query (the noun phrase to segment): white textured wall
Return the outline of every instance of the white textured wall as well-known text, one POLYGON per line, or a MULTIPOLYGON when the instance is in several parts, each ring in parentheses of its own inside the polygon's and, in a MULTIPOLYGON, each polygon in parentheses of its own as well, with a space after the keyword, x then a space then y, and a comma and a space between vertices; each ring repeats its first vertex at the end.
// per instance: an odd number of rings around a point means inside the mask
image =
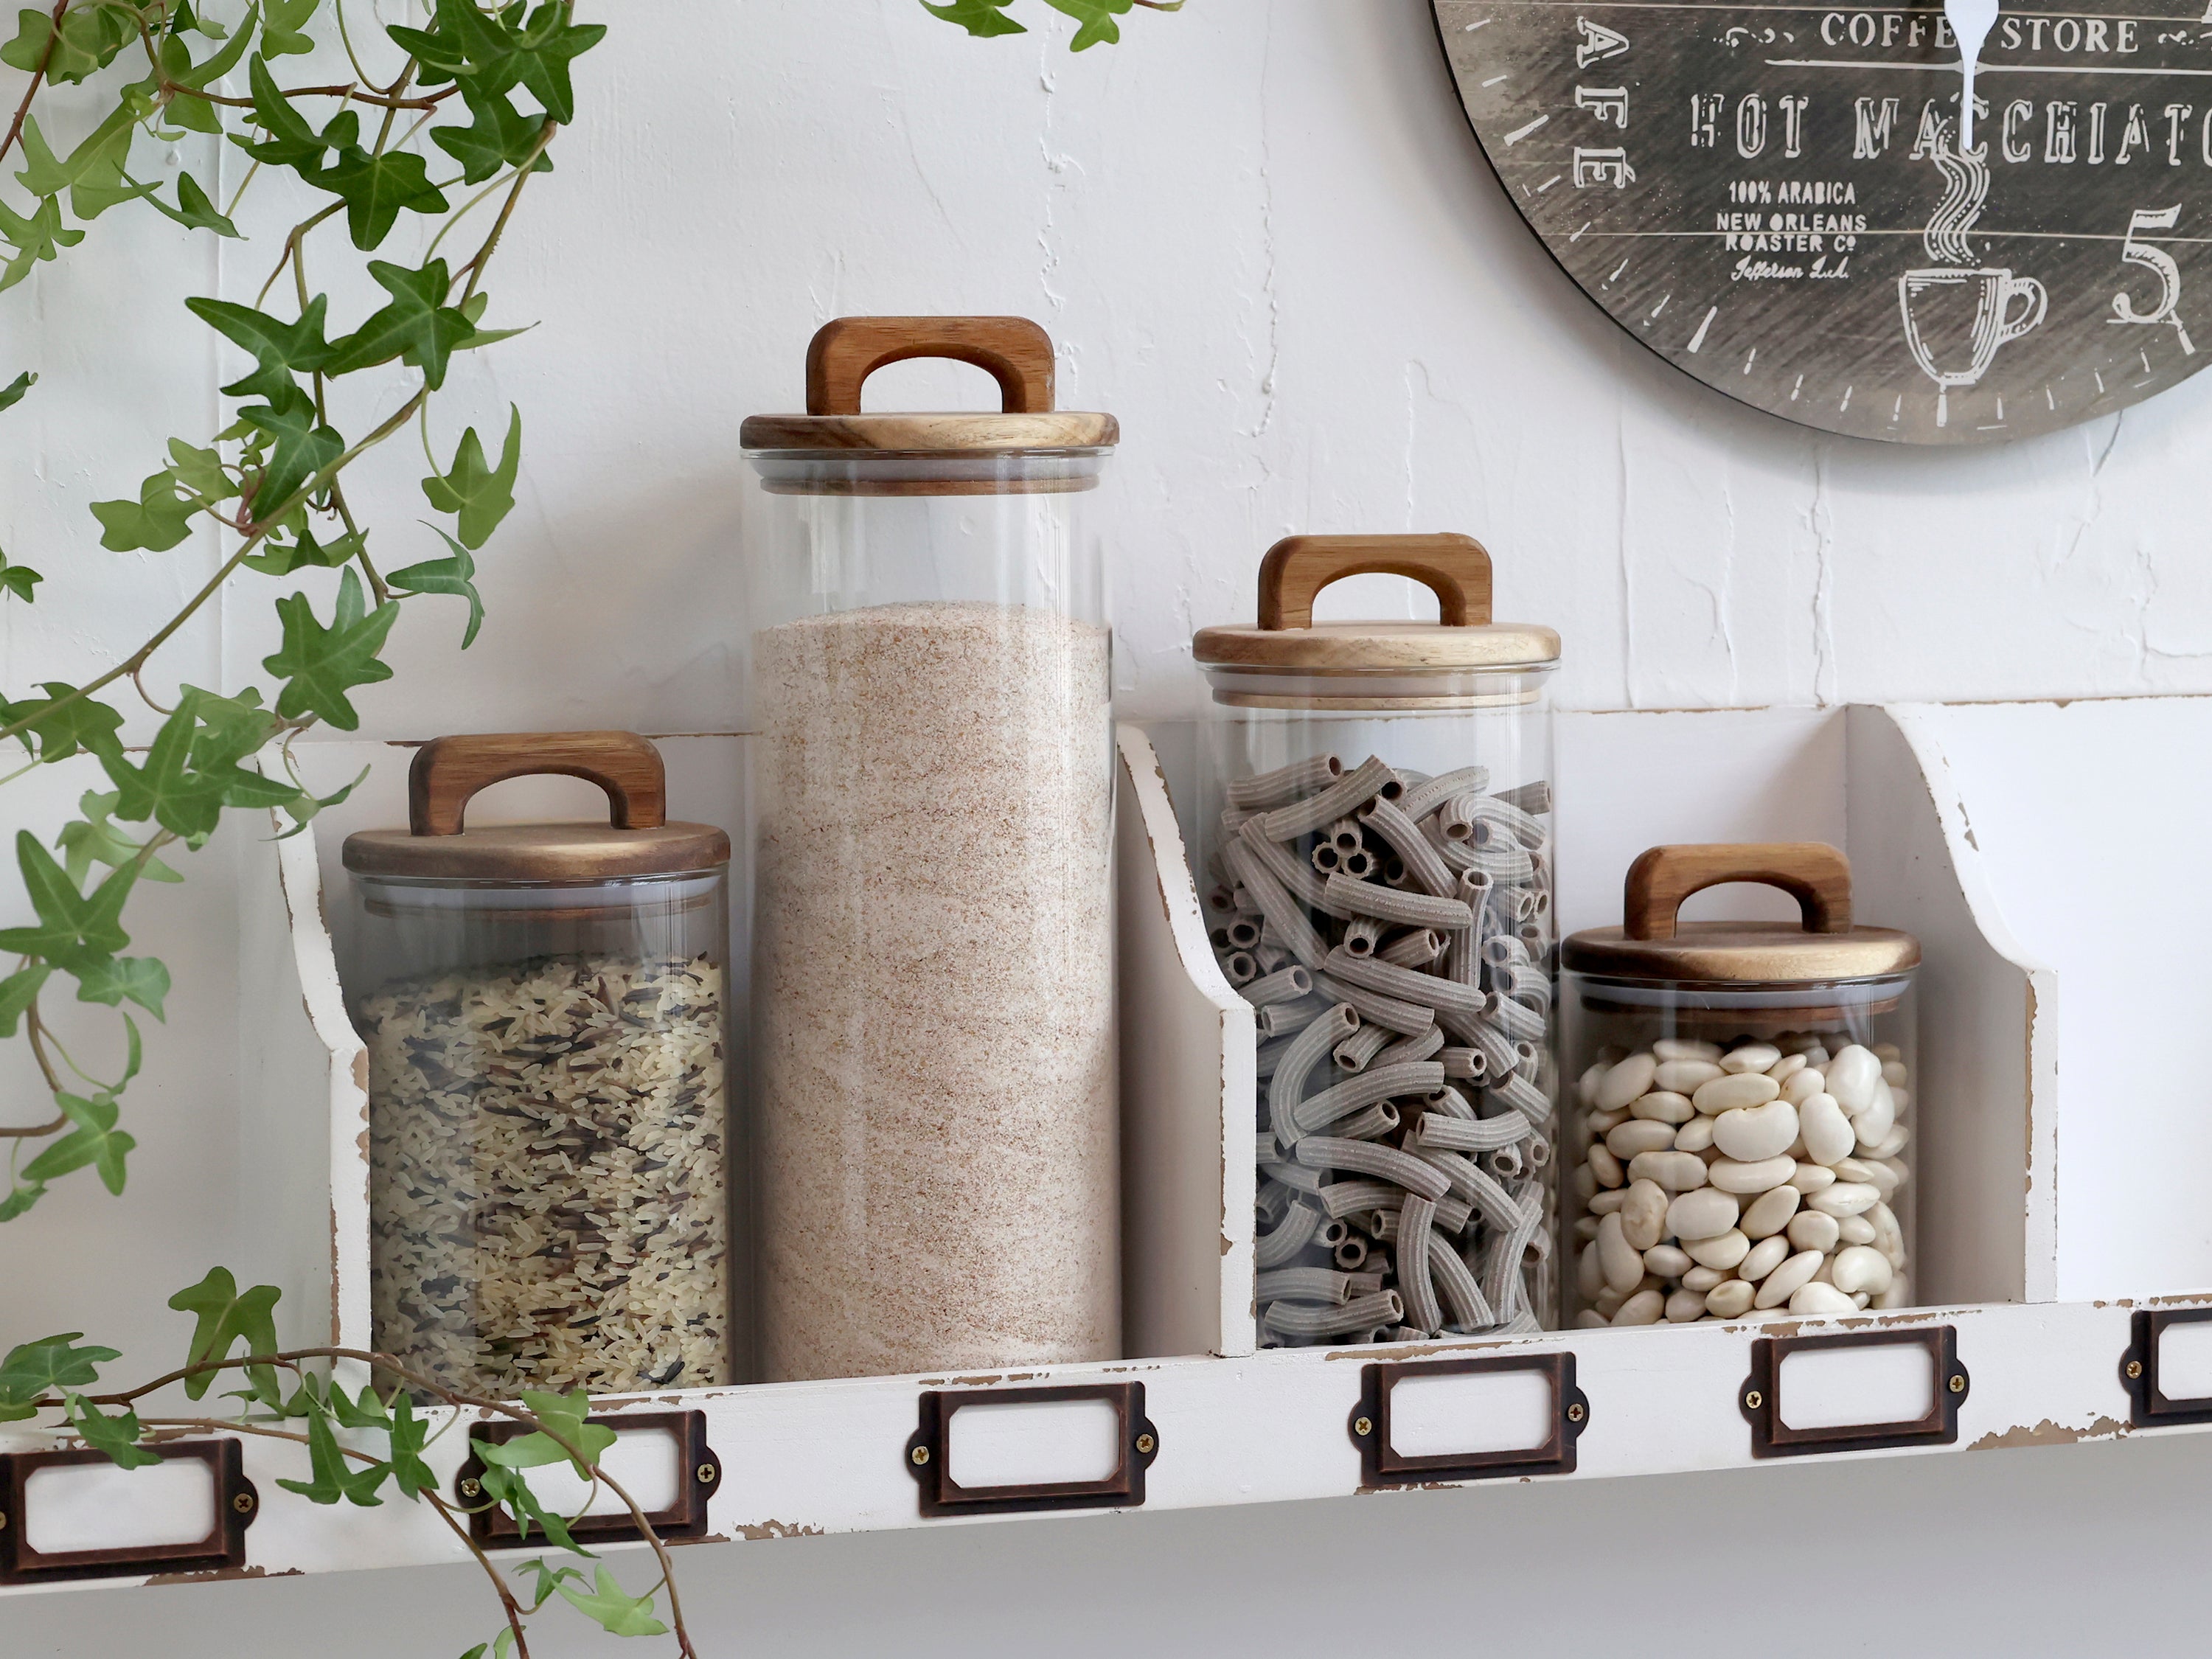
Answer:
MULTIPOLYGON (((1133 17, 1126 46, 1068 57, 1061 21, 1030 0, 1030 37, 974 43, 903 0, 625 0, 580 76, 585 118, 533 191, 490 284, 499 320, 542 320, 535 334, 459 363, 437 443, 521 403, 529 430, 521 505, 482 562, 490 623, 457 670, 458 605, 426 605, 400 633, 398 682, 362 696, 368 732, 415 736, 455 725, 725 730, 743 718, 731 643, 744 629, 737 427, 749 411, 796 406, 807 334, 842 312, 1012 311, 1038 317, 1062 343, 1064 401, 1118 413, 1127 436, 1112 496, 1127 701, 1141 715, 1189 709, 1188 632, 1249 615, 1257 554, 1285 532, 1462 528, 1498 556, 1501 611, 1562 630, 1564 701, 1587 708, 2081 695, 2212 688, 2212 528, 2200 504, 2212 377, 2096 427, 1976 454, 1919 454, 1815 436, 1729 404, 1645 355, 1563 278, 1505 202, 1464 127, 1420 0, 1194 0, 1182 15, 1133 17)), ((1747 1539, 1740 1580, 1805 1653, 2191 1651, 2200 1501, 2212 1449, 2202 1440, 2045 1452, 701 1551, 684 1558, 714 1654, 1237 1652, 1354 1643, 1364 1626, 1303 1603, 1336 1548, 1393 1582, 1453 1583, 1464 1626, 1523 1654, 1550 1639, 1654 1654, 1703 1651, 1716 1592, 1711 1539, 1747 1539), (1485 1595, 1470 1575, 1496 1551, 1502 1590, 1485 1595), (1846 1540, 1883 1539, 1869 1564, 1846 1540)), ((118 212, 81 249, 0 301, 0 380, 34 366, 46 379, 0 426, 0 545, 55 577, 38 607, 0 606, 6 689, 110 663, 211 568, 211 545, 120 556, 100 552, 85 502, 132 492, 168 433, 211 428, 216 359, 175 301, 191 290, 251 297, 271 252, 204 244, 118 212)), ((0 1605, 0 1653, 83 1659, 158 1644, 179 1658, 303 1647, 340 1659, 456 1651, 490 1629, 465 1574, 446 1572, 54 1597, 0 1605)), ((0 1238, 1 1259, 51 1293, 9 1297, 9 1327, 68 1303, 76 1251, 114 1245, 111 1200, 74 1188, 0 1238)), ((176 641, 155 679, 264 683, 270 584, 256 581, 176 641)), ((153 1143, 178 1146, 156 1205, 199 1248, 220 1249, 228 1220, 183 1183, 198 1086, 161 1094, 153 1143)), ((413 446, 379 459, 370 501, 386 565, 427 556, 413 446)), ((907 365, 883 377, 884 399, 972 397, 980 376, 907 365)))

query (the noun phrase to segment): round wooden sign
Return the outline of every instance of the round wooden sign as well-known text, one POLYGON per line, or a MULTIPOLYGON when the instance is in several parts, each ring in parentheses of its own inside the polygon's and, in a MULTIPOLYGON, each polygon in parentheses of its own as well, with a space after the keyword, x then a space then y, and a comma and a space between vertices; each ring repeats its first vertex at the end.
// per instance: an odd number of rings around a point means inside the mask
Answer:
POLYGON ((2058 11, 1999 10, 1978 55, 1969 131, 1961 135, 1964 59, 1944 9, 1932 3, 1875 9, 1620 0, 1434 0, 1438 29, 1469 120, 1515 205, 1576 282, 1637 338, 1710 386, 1790 421, 1856 437, 1928 444, 1977 443, 2041 433, 2118 410, 2178 383, 2212 361, 2212 6, 2207 0, 2058 11))

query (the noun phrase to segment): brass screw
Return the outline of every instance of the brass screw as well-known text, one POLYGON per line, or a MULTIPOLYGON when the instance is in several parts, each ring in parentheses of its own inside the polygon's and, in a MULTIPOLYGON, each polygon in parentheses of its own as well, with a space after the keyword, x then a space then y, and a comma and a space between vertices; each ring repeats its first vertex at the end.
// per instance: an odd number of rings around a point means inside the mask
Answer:
POLYGON ((1949 1379, 1948 1384, 1949 1391, 1955 1395, 1965 1393, 1966 1387, 1966 1379, 1963 1374, 1953 1374, 1949 1379))
POLYGON ((1743 1398, 1744 1406, 1748 1409, 1754 1411, 1760 1409, 1763 1405, 1763 1395, 1756 1389, 1746 1392, 1743 1398))
POLYGON ((712 1462, 702 1462, 695 1471, 695 1478, 700 1485, 712 1485, 717 1480, 719 1470, 712 1462))
POLYGON ((1139 1435, 1135 1441, 1135 1448, 1140 1454, 1150 1455, 1154 1449, 1157 1443, 1154 1436, 1148 1431, 1139 1435))
POLYGON ((2125 1364, 2125 1374, 2130 1380, 2139 1379, 2142 1374, 2143 1368, 2141 1360, 2130 1358, 2125 1364))
POLYGON ((915 1446, 910 1454, 910 1458, 913 1464, 917 1467, 926 1466, 930 1459, 929 1449, 926 1446, 915 1446))
POLYGON ((4 1511, 0 1511, 0 1531, 4 1531, 8 1522, 8 1516, 4 1511))
POLYGON ((469 1478, 462 1480, 459 1484, 460 1494, 466 1499, 474 1499, 479 1497, 482 1492, 481 1483, 477 1479, 469 1478))
POLYGON ((241 1516, 252 1513, 255 1507, 256 1501, 253 1494, 244 1491, 234 1494, 230 1503, 234 1511, 241 1516))
POLYGON ((1363 1415, 1354 1419, 1353 1431, 1356 1436, 1364 1437, 1372 1433, 1373 1426, 1371 1420, 1366 1416, 1363 1415))
POLYGON ((1579 1423, 1583 1421, 1586 1414, 1584 1407, 1578 1402, 1568 1406, 1566 1415, 1570 1422, 1579 1423))

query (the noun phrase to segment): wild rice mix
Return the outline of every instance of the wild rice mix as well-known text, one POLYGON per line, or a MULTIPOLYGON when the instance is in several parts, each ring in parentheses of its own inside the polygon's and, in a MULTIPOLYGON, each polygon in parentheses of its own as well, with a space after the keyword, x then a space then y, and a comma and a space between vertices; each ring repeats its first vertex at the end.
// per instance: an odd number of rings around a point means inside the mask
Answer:
POLYGON ((389 985, 362 1010, 371 1065, 372 1301, 375 1344, 451 1387, 506 1398, 527 1387, 615 1393, 722 1382, 729 1378, 722 969, 708 959, 638 961, 611 956, 560 956, 389 985))

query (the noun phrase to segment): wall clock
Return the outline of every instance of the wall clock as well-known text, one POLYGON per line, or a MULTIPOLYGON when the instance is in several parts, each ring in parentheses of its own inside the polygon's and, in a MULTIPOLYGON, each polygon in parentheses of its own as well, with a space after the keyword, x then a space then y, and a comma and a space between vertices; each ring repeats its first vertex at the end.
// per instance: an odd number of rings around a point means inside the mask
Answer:
POLYGON ((2118 410, 2178 383, 2212 361, 2212 5, 2203 0, 2043 10, 2005 3, 1980 48, 1967 132, 1960 131, 1966 70, 1951 22, 1939 3, 1874 8, 1645 0, 1434 0, 1438 30, 1469 121, 1516 206, 1575 282, 1638 339, 1708 386, 1788 420, 1852 436, 1920 444, 1968 444, 2026 436, 2118 410))

